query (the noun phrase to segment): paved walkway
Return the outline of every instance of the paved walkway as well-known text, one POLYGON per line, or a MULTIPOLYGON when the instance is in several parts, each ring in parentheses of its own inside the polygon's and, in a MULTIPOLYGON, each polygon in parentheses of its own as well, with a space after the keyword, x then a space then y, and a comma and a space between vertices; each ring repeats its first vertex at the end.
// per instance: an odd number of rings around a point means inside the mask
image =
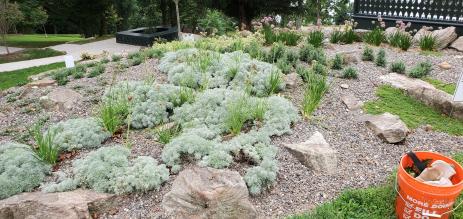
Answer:
MULTIPOLYGON (((23 48, 9 47, 8 48, 10 53, 16 52, 22 50, 23 50, 23 48)), ((7 51, 5 46, 0 46, 0 55, 7 54, 7 51)))
MULTIPOLYGON (((55 46, 49 47, 59 51, 63 51, 67 53, 67 55, 72 55, 76 61, 80 60, 81 53, 97 54, 101 54, 104 50, 111 54, 118 53, 128 52, 132 52, 140 50, 141 48, 140 46, 136 46, 116 43, 115 38, 105 40, 81 45, 73 44, 63 44, 55 46)), ((0 72, 17 70, 36 66, 45 65, 58 62, 64 62, 64 56, 57 56, 55 57, 50 57, 46 58, 23 61, 3 64, 0 64, 0 72)))

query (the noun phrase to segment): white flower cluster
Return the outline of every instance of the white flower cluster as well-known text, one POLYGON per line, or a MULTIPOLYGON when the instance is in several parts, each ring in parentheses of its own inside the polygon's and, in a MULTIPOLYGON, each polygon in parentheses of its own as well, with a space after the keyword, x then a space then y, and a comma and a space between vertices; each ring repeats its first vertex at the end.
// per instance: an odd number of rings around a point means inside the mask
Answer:
POLYGON ((110 147, 104 147, 90 153, 87 157, 74 161, 73 168, 74 176, 81 186, 88 187, 100 192, 106 192, 120 194, 135 192, 144 192, 160 188, 161 184, 169 179, 169 171, 164 164, 158 165, 156 160, 151 157, 145 156, 141 156, 129 161, 130 150, 121 146, 112 146, 110 147))
POLYGON ((50 166, 39 160, 29 146, 21 144, 9 142, 0 144, 0 199, 3 199, 21 192, 28 192, 39 185, 50 171, 50 166))
POLYGON ((105 130, 97 119, 91 117, 89 118, 83 118, 71 119, 64 121, 58 123, 50 127, 48 131, 52 131, 56 134, 53 140, 58 147, 60 151, 69 151, 81 149, 86 148, 95 148, 100 147, 102 142, 109 137, 110 137, 110 133, 105 130))
MULTIPOLYGON (((187 86, 193 88, 200 88, 204 89, 211 88, 225 88, 229 87, 236 90, 244 90, 253 95, 261 97, 268 95, 271 88, 271 82, 272 73, 277 73, 282 77, 283 75, 277 67, 271 64, 253 59, 247 54, 238 51, 230 53, 221 54, 217 52, 194 49, 186 49, 173 52, 169 52, 161 59, 159 67, 161 71, 167 73, 169 81, 173 84, 187 86)), ((280 90, 284 89, 284 83, 280 82, 278 86, 280 90)))
POLYGON ((181 155, 188 155, 199 161, 200 165, 218 168, 225 168, 231 164, 234 156, 238 156, 242 153, 249 160, 258 166, 248 169, 245 179, 252 194, 257 194, 276 180, 277 164, 275 158, 277 150, 270 142, 270 136, 279 135, 291 132, 290 125, 299 118, 297 109, 287 100, 281 97, 273 96, 266 98, 260 98, 248 96, 243 92, 218 88, 208 90, 198 95, 195 102, 185 104, 181 107, 175 109, 172 120, 183 127, 183 132, 163 148, 162 160, 176 172, 181 170, 181 155), (248 98, 246 107, 251 114, 257 109, 256 102, 263 101, 267 107, 261 124, 255 120, 251 121, 253 125, 248 133, 240 133, 228 141, 221 136, 228 133, 227 119, 230 115, 229 105, 241 98, 248 98))

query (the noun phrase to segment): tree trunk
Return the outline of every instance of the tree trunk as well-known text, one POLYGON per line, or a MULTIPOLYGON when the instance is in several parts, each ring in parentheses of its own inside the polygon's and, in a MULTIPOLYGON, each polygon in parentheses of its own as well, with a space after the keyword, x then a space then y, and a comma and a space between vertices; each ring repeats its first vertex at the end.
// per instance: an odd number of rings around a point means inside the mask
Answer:
POLYGON ((7 44, 6 38, 6 34, 4 33, 2 33, 2 40, 6 49, 8 55, 9 54, 10 54, 9 48, 7 44))
POLYGON ((178 6, 179 0, 173 0, 175 4, 176 13, 177 25, 178 35, 178 39, 181 40, 181 32, 180 21, 179 10, 178 6))
POLYGON ((240 22, 239 26, 240 30, 242 30, 246 29, 247 20, 246 17, 245 8, 246 0, 240 0, 238 1, 239 13, 239 18, 240 22))

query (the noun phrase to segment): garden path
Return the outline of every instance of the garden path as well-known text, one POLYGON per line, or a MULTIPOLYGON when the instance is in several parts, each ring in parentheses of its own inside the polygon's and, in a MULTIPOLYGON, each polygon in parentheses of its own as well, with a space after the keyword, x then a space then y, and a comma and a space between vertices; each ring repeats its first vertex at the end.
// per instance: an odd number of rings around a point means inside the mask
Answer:
MULTIPOLYGON (((20 51, 24 49, 22 48, 12 47, 8 47, 8 48, 10 52, 10 53, 20 51)), ((0 46, 0 55, 7 54, 7 51, 5 46, 0 46)))
MULTIPOLYGON (((142 47, 117 43, 115 38, 105 40, 81 45, 73 44, 64 44, 48 47, 56 50, 65 52, 69 55, 72 55, 76 61, 80 60, 81 53, 99 54, 105 51, 109 52, 111 54, 117 53, 132 52, 137 51, 142 47)), ((50 57, 46 58, 23 61, 3 64, 0 64, 0 72, 10 71, 22 69, 36 66, 45 65, 58 62, 64 62, 64 56, 58 56, 54 57, 50 57)), ((0 48, 0 55, 3 50, 1 46, 0 48)))

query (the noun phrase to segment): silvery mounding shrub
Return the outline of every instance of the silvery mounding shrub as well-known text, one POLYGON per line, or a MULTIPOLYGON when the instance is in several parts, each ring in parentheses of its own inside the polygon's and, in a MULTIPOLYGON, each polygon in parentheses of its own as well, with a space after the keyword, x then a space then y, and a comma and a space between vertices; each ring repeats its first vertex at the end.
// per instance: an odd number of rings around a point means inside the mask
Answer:
POLYGON ((173 121, 183 127, 182 133, 165 146, 162 153, 162 160, 176 172, 181 170, 181 157, 187 155, 198 161, 200 165, 218 168, 225 168, 233 162, 233 156, 238 156, 242 153, 258 167, 249 168, 245 178, 252 194, 258 194, 275 180, 277 170, 276 153, 276 147, 270 144, 270 136, 279 135, 291 132, 290 125, 299 119, 297 109, 287 100, 281 97, 275 96, 263 98, 248 96, 245 92, 222 89, 218 88, 205 91, 197 96, 195 102, 186 104, 174 110, 173 121), (229 140, 223 141, 222 136, 230 132, 227 122, 230 113, 229 106, 243 98, 247 99, 245 108, 250 110, 246 112, 247 118, 252 127, 248 133, 239 133, 229 140), (265 101, 266 108, 261 125, 256 125, 257 116, 253 111, 260 111, 259 106, 265 101))
MULTIPOLYGON (((267 91, 270 85, 269 82, 273 71, 278 71, 282 75, 281 71, 274 65, 253 59, 247 54, 238 51, 230 53, 220 54, 216 52, 194 49, 186 49, 173 52, 169 52, 161 59, 159 67, 161 71, 167 73, 169 82, 178 85, 186 86, 194 89, 201 88, 224 88, 228 87, 239 90, 247 90, 252 94, 258 96, 267 96, 267 91), (197 60, 207 60, 199 68, 197 60), (229 73, 234 71, 234 75, 229 73)), ((280 83, 279 89, 284 89, 284 83, 280 83)))
POLYGON ((109 137, 110 137, 110 133, 105 130, 97 119, 91 117, 89 118, 83 118, 71 119, 57 123, 49 128, 49 131, 53 130, 55 133, 54 142, 58 147, 60 151, 69 151, 81 149, 86 148, 93 148, 100 147, 102 142, 109 137))
POLYGON ((169 171, 163 164, 158 165, 156 160, 151 157, 145 156, 141 156, 129 161, 130 150, 121 146, 113 146, 111 147, 104 147, 90 153, 87 157, 74 161, 73 166, 73 171, 75 175, 75 179, 79 181, 82 186, 91 188, 99 192, 106 192, 120 194, 135 192, 144 192, 160 188, 161 184, 169 178, 169 171))
POLYGON ((0 143, 0 199, 6 198, 21 192, 28 192, 39 185, 50 171, 50 166, 39 160, 29 146, 11 142, 0 143))

